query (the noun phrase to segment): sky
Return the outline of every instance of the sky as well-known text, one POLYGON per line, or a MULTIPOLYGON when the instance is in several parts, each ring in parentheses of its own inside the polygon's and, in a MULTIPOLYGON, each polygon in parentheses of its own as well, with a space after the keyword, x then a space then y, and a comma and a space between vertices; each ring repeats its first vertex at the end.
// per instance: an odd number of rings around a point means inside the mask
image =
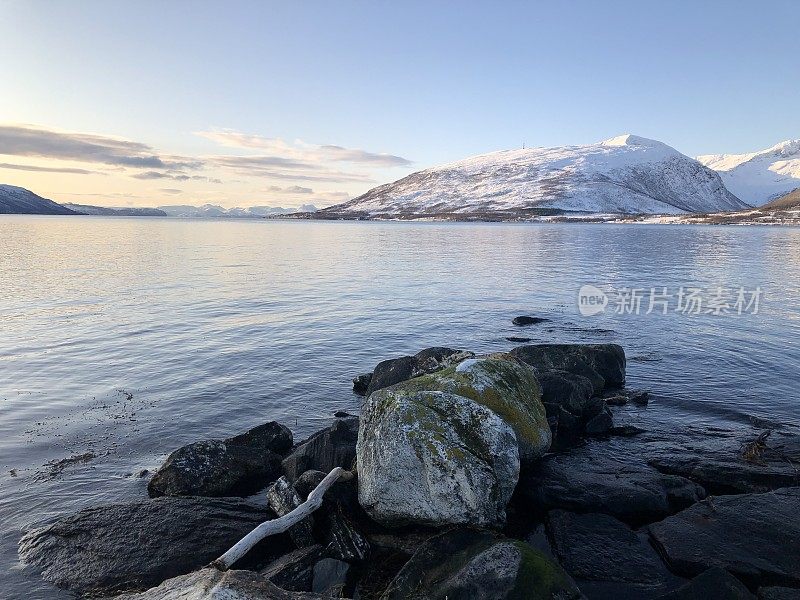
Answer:
POLYGON ((148 206, 210 203, 225 206, 328 206, 415 171, 481 153, 510 148, 594 143, 626 132, 660 140, 688 155, 751 152, 800 136, 800 66, 796 51, 800 1, 671 1, 469 2, 307 1, 265 2, 0 0, 0 183, 23 186, 55 201, 114 206, 148 206))

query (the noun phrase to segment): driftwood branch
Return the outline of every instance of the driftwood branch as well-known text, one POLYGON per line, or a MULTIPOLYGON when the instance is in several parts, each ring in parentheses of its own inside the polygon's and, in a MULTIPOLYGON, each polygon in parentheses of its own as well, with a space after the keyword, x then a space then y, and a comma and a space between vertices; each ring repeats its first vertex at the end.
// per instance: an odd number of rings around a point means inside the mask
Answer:
POLYGON ((220 557, 210 564, 212 566, 223 571, 228 569, 248 552, 259 542, 269 536, 287 531, 291 527, 307 517, 322 505, 323 497, 327 490, 339 479, 346 480, 352 478, 353 474, 341 467, 336 467, 324 478, 316 488, 310 492, 305 502, 304 502, 288 513, 278 518, 261 523, 220 557))

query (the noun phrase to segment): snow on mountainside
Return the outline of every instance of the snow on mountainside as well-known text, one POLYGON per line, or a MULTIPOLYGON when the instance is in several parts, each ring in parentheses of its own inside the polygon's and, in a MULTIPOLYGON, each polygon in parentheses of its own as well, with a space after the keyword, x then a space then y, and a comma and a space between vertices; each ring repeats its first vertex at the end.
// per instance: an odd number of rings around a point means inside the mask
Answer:
POLYGON ((755 206, 760 206, 791 191, 800 188, 800 140, 788 140, 765 150, 746 154, 723 154, 698 156, 697 160, 706 166, 719 172, 727 188, 741 199, 755 206))
POLYGON ((725 188, 718 174, 663 143, 632 135, 624 135, 590 145, 500 151, 474 157, 414 173, 397 181, 377 187, 350 201, 320 211, 320 215, 404 217, 445 215, 500 214, 511 217, 566 211, 593 213, 679 214, 689 212, 710 212, 741 209, 748 207, 725 188))
POLYGON ((0 214, 42 214, 46 215, 67 214, 75 214, 73 211, 50 200, 42 197, 24 188, 5 184, 0 184, 0 214))

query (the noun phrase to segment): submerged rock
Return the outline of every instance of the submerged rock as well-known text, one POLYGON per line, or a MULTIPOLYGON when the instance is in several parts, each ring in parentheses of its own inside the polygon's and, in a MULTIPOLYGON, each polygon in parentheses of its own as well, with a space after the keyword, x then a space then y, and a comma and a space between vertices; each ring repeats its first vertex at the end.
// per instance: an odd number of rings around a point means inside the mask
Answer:
POLYGON ((280 588, 261 575, 252 571, 238 570, 221 571, 213 568, 206 568, 195 572, 170 579, 156 587, 140 593, 117 596, 115 600, 283 600, 292 600, 319 599, 324 597, 318 594, 289 591, 280 588))
POLYGON ((19 555, 22 562, 39 568, 45 580, 77 594, 111 594, 134 590, 141 590, 157 585, 166 579, 192 571, 216 559, 256 526, 269 518, 268 511, 237 499, 163 497, 127 504, 113 505, 87 509, 25 534, 19 542, 19 555))
POLYGON ((650 525, 650 533, 653 541, 674 572, 687 576, 694 576, 713 566, 723 567, 753 588, 762 585, 800 586, 800 546, 797 542, 800 537, 800 487, 781 489, 766 493, 712 497, 658 523, 650 525))
POLYGON ((349 415, 342 417, 337 417, 330 427, 316 433, 306 440, 300 443, 282 462, 282 466, 285 473, 291 481, 295 481, 303 473, 308 470, 318 470, 326 473, 338 466, 349 470, 353 467, 359 423, 359 417, 349 415))
POLYGON ((459 395, 473 400, 497 414, 515 431, 518 445, 520 461, 524 464, 537 460, 550 448, 551 432, 541 400, 541 391, 533 370, 529 367, 503 355, 493 355, 492 357, 467 359, 457 365, 435 373, 418 377, 399 385, 404 391, 441 391, 459 395))
POLYGON ((276 422, 269 422, 240 435, 224 440, 212 440, 190 444, 172 452, 148 483, 148 492, 151 497, 168 496, 245 496, 256 492, 280 475, 280 455, 292 447, 292 435, 290 430, 276 422))
POLYGON ((461 528, 431 538, 420 547, 386 590, 382 598, 389 600, 526 600, 533 598, 545 600, 576 600, 581 597, 580 592, 568 575, 555 563, 526 543, 486 531, 461 528))
POLYGON ((541 317, 525 316, 517 316, 512 320, 512 324, 516 326, 526 326, 531 325, 538 324, 549 321, 549 319, 541 317))
POLYGON ((408 356, 382 361, 376 366, 365 395, 368 395, 376 391, 396 384, 418 376, 434 372, 456 364, 462 360, 474 356, 471 352, 444 347, 432 347, 421 351, 413 356, 408 356))
POLYGON ((364 403, 358 441, 358 480, 360 504, 372 518, 386 525, 413 523, 429 525, 472 524, 483 526, 499 526, 505 522, 505 509, 519 477, 519 455, 514 430, 494 412, 471 399, 448 392, 407 390, 396 387, 372 393, 364 403))
POLYGON ((736 578, 722 568, 715 567, 707 570, 683 586, 669 593, 659 596, 658 600, 755 600, 755 596, 736 578))
POLYGON ((560 508, 576 512, 592 512, 608 514, 628 523, 636 525, 656 521, 685 508, 706 496, 703 488, 683 477, 663 474, 651 467, 636 452, 614 452, 607 441, 591 441, 567 452, 545 456, 536 467, 523 474, 517 492, 520 500, 541 511, 560 508))
POLYGON ((764 492, 784 487, 800 486, 800 436, 787 436, 776 433, 759 443, 760 436, 754 434, 748 439, 741 436, 687 436, 680 450, 669 448, 653 456, 648 462, 661 472, 680 475, 695 480, 714 493, 764 492), (748 444, 752 444, 753 451, 747 453, 748 444))
POLYGON ((665 568, 652 547, 626 525, 613 517, 597 513, 577 514, 561 510, 555 510, 548 513, 546 523, 547 532, 560 563, 574 578, 581 580, 641 584, 655 588, 664 583, 665 568))

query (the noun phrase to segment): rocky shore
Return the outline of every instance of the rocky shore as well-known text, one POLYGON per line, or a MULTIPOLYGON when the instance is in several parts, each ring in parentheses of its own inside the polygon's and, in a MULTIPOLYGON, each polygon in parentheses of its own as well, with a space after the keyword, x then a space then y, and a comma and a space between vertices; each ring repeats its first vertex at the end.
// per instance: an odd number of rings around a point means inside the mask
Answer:
POLYGON ((360 415, 337 413, 329 427, 296 444, 288 427, 270 421, 229 439, 200 441, 174 450, 151 478, 147 497, 135 502, 87 509, 26 533, 19 542, 20 561, 48 581, 81 597, 111 597, 142 600, 211 598, 245 600, 322 598, 395 599, 746 599, 799 599, 800 585, 800 438, 779 429, 728 430, 710 427, 665 428, 647 420, 650 392, 626 388, 626 360, 623 348, 613 344, 581 345, 539 344, 483 356, 452 348, 429 348, 415 355, 386 360, 353 380, 354 391, 364 397, 360 415), (320 507, 284 531, 264 538, 229 568, 217 560, 261 522, 291 517, 314 503, 309 496, 337 466, 347 473, 326 491, 320 507))

